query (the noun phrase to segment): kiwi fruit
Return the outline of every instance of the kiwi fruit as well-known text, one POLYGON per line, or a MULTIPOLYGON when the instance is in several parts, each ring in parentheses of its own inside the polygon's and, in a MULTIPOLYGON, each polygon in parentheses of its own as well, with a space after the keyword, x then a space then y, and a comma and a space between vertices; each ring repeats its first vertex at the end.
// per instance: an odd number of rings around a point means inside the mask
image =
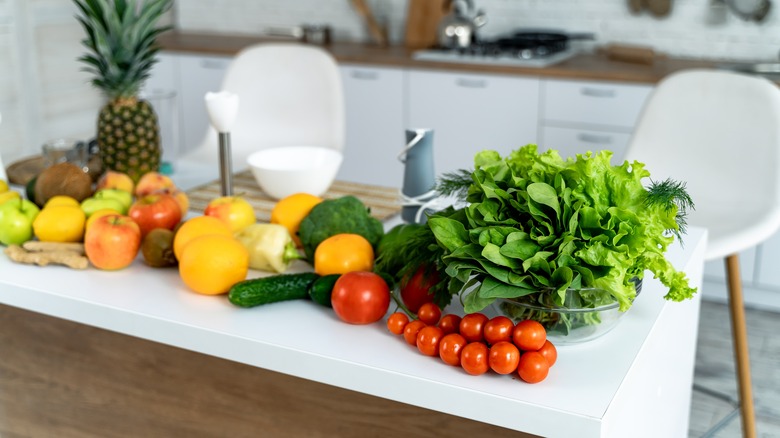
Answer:
POLYGON ((34 193, 35 202, 39 205, 44 205, 50 198, 60 195, 70 196, 80 202, 93 194, 91 177, 80 168, 74 164, 65 162, 54 165, 43 170, 37 177, 35 182, 34 193))

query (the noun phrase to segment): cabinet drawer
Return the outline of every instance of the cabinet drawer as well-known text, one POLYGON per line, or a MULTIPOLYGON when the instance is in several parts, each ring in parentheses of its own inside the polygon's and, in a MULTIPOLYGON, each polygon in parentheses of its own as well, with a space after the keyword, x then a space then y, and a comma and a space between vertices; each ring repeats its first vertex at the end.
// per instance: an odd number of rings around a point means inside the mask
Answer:
POLYGON ((630 138, 630 134, 606 131, 579 129, 547 126, 542 129, 542 140, 539 146, 540 151, 551 149, 557 149, 563 158, 570 157, 589 151, 596 152, 606 149, 613 152, 612 164, 621 162, 630 138))
POLYGON ((652 90, 652 86, 640 85, 618 84, 593 81, 576 81, 544 80, 542 84, 542 118, 547 121, 571 122, 584 124, 620 127, 631 129, 635 125, 644 103, 652 90))

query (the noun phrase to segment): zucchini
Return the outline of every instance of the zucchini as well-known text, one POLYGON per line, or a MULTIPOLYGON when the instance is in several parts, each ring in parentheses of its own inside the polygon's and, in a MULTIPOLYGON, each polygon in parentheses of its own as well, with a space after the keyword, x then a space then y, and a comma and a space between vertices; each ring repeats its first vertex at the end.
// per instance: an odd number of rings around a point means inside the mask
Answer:
POLYGON ((320 277, 315 273, 284 274, 241 281, 232 286, 228 293, 228 298, 231 303, 240 307, 253 307, 265 304, 289 300, 307 298, 310 286, 320 277))
POLYGON ((341 275, 339 274, 329 274, 331 275, 326 275, 319 278, 312 284, 309 290, 309 296, 314 302, 327 307, 332 307, 331 298, 332 291, 335 283, 341 275))

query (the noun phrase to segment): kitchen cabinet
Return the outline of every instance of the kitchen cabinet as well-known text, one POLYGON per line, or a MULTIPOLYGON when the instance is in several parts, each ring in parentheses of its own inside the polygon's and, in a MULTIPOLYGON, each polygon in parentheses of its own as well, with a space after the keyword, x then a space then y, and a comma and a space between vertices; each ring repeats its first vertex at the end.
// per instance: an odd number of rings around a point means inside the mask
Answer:
POLYGON ((518 77, 498 75, 455 73, 440 71, 410 70, 407 103, 410 129, 434 129, 433 142, 435 169, 437 174, 473 167, 473 158, 476 152, 488 149, 497 151, 503 155, 526 144, 537 142, 537 129, 539 89, 539 79, 534 77, 518 77))
POLYGON ((613 164, 621 161, 642 108, 653 87, 648 85, 625 84, 599 81, 542 80, 540 86, 540 150, 556 149, 565 157, 589 151, 595 152, 604 149, 613 151, 613 164))
POLYGON ((180 54, 178 61, 178 77, 180 97, 180 105, 181 111, 180 115, 181 137, 181 154, 196 149, 202 141, 210 124, 205 106, 204 99, 206 92, 220 90, 222 82, 232 58, 228 56, 208 56, 185 54, 180 54))
POLYGON ((403 147, 405 139, 404 132, 405 125, 404 96, 406 72, 399 68, 382 68, 370 66, 348 64, 340 66, 343 82, 346 112, 345 155, 337 179, 400 188, 404 169, 397 156, 403 147))

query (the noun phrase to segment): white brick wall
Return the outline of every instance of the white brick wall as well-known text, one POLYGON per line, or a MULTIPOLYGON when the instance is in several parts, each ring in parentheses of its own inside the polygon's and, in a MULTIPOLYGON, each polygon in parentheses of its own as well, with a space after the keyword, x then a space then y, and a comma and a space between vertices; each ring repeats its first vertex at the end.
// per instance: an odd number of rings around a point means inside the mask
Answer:
MULTIPOLYGON (((521 28, 538 28, 557 29, 572 32, 594 32, 599 43, 614 42, 649 45, 660 51, 674 56, 740 60, 777 60, 780 49, 780 6, 776 3, 763 23, 747 22, 730 13, 722 24, 708 24, 710 0, 674 0, 671 15, 659 20, 646 13, 636 16, 629 12, 626 0, 474 0, 475 5, 487 12, 489 23, 479 32, 487 37, 521 28)), ((366 33, 357 15, 345 0, 177 0, 176 22, 182 30, 235 32, 257 34, 271 26, 291 26, 306 23, 328 23, 334 27, 336 39, 357 40, 366 38, 366 33)), ((407 0, 369 0, 370 5, 388 20, 391 39, 398 42, 402 39, 407 0)))

